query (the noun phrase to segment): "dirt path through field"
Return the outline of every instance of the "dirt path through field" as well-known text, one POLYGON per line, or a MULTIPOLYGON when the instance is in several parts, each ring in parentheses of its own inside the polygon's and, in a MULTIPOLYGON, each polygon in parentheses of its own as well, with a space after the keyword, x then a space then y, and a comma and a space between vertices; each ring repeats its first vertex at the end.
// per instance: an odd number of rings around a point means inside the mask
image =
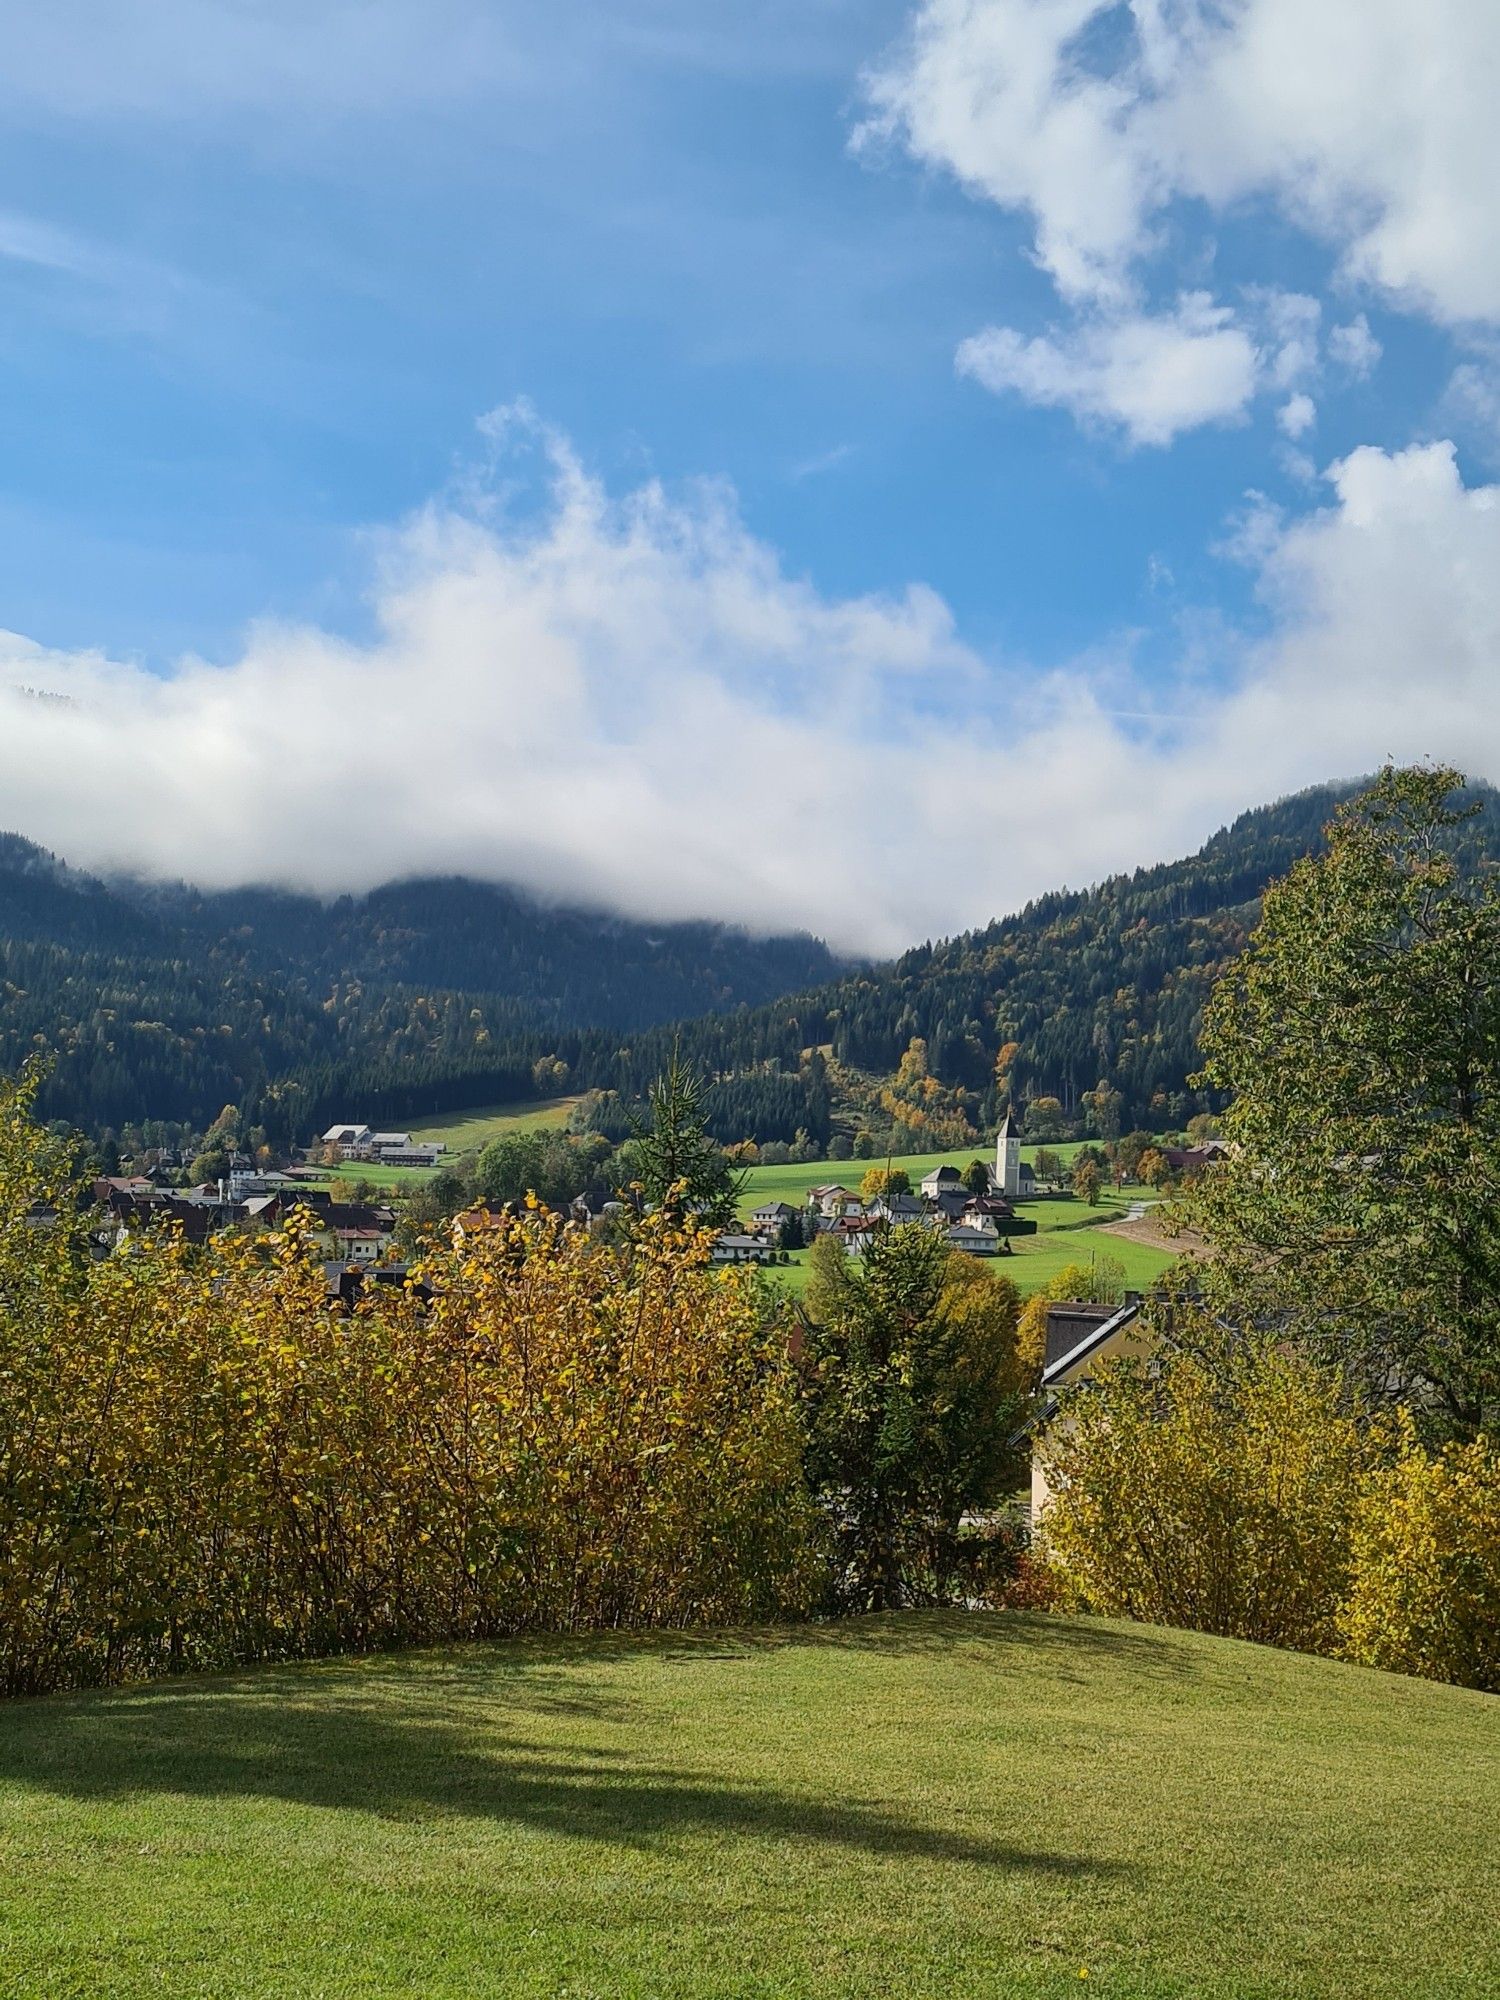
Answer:
POLYGON ((1140 1219, 1098 1224, 1099 1232, 1110 1234, 1175 1255, 1203 1252, 1206 1248, 1205 1240, 1195 1232, 1187 1229, 1171 1234, 1163 1227, 1158 1208, 1149 1208, 1140 1219))

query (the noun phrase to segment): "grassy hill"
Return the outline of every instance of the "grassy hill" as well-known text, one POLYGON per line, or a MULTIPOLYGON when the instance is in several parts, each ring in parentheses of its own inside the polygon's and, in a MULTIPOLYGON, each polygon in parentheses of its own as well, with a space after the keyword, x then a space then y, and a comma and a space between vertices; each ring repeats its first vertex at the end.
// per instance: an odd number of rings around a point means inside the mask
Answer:
POLYGON ((426 1121, 412 1131, 417 1140, 441 1140, 453 1157, 480 1150, 494 1139, 512 1132, 563 1129, 578 1098, 575 1094, 555 1097, 487 1106, 426 1121))
POLYGON ((8 1996, 213 1996, 213 2000, 483 1996, 767 1996, 1193 1996, 1193 2000, 1449 2000, 1493 1994, 1500 1943, 1492 1842, 1500 1800, 1500 1702, 1476 1694, 1193 1635, 1091 1621, 928 1614, 768 1634, 557 1640, 306 1666, 8 1706, 0 1716, 0 1988, 8 1996))
MULTIPOLYGON (((411 1128, 415 1140, 441 1140, 447 1148, 444 1166, 479 1152, 494 1139, 512 1132, 564 1129, 577 1096, 560 1096, 555 1098, 484 1106, 433 1119, 411 1128)), ((364 1182, 396 1192, 410 1191, 433 1179, 442 1168, 394 1167, 368 1162, 347 1162, 326 1171, 327 1181, 364 1182)))

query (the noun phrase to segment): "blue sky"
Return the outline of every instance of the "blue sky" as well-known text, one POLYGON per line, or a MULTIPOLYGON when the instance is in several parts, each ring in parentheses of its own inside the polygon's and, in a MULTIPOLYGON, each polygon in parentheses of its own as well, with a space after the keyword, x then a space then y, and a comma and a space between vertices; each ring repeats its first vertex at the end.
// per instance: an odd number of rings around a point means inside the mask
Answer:
MULTIPOLYGON (((1500 443, 1500 236, 1493 205, 1500 29, 1476 0, 1440 0, 1418 20, 1395 0, 1251 0, 1232 23, 1194 0, 1093 7, 1085 0, 746 0, 711 11, 670 0, 188 6, 179 0, 64 0, 0 29, 0 624, 15 634, 13 686, 63 693, 119 745, 147 726, 173 745, 154 775, 169 829, 204 813, 190 773, 212 768, 221 805, 286 826, 285 846, 209 836, 196 871, 223 880, 256 868, 334 888, 409 867, 463 866, 634 907, 799 921, 875 949, 985 916, 1036 889, 1169 852, 1268 792, 1398 755, 1493 756, 1477 714, 1497 690, 1487 493, 1500 443), (440 832, 416 809, 371 852, 280 791, 281 747, 222 743, 233 717, 303 678, 310 748, 329 755, 361 686, 382 712, 361 753, 380 784, 429 793, 470 744, 447 739, 424 697, 437 684, 486 745, 440 832), (680 852, 717 797, 743 822, 796 771, 796 796, 747 866, 743 829, 690 866, 680 852), (669 732, 674 711, 761 748, 683 814, 667 774, 720 762, 723 747, 669 732), (946 804, 970 812, 990 858, 963 889, 938 881, 946 804), (510 731, 509 681, 556 674, 560 738, 510 731), (1036 787, 1044 764, 1076 801, 1129 787, 1064 837, 1036 787), (621 578, 621 549, 644 535, 654 568, 648 612, 621 578), (525 785, 541 769, 585 803, 582 835, 525 785), (864 860, 809 884, 806 861, 844 829, 864 860), (436 611, 494 589, 451 646, 436 611), (672 672, 630 648, 660 614, 672 672), (1401 598, 1373 627, 1360 567, 1401 598), (1417 676, 1442 680, 1418 725, 1402 709, 1417 676), (400 639, 418 625, 436 652, 420 661, 400 639), (640 865, 600 864, 623 839, 640 865), (598 501, 569 512, 570 478, 598 501)), ((33 707, 10 717, 15 823, 94 864, 181 868, 161 839, 98 807, 115 774, 32 727, 33 707)))

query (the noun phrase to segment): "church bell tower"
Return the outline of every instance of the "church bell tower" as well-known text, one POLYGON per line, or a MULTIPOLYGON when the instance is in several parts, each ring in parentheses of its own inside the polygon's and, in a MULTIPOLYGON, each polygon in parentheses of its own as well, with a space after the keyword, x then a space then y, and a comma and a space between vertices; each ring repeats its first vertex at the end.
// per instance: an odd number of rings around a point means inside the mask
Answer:
POLYGON ((1008 1110, 997 1137, 994 1182, 997 1191, 1007 1199, 1014 1200, 1020 1195, 1020 1138, 1011 1114, 1008 1110))

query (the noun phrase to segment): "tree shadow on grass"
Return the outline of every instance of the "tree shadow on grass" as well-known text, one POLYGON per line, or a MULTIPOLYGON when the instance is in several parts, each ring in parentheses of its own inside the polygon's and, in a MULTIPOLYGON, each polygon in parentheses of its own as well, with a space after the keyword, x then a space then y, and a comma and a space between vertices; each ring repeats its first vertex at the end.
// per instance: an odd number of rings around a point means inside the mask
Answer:
POLYGON ((820 1649, 889 1658, 945 1659, 960 1654, 975 1665, 1043 1672, 1050 1682, 1085 1682, 1098 1667, 1149 1679, 1202 1678, 1205 1659, 1191 1637, 1124 1621, 1054 1616, 1050 1614, 925 1609, 852 1616, 763 1628, 650 1631, 572 1636, 540 1635, 495 1649, 478 1648, 479 1672, 490 1675, 514 1662, 528 1666, 620 1662, 648 1655, 680 1666, 750 1660, 769 1652, 820 1649))
MULTIPOLYGON (((1044 1666, 1049 1678, 1073 1678, 1069 1668, 1100 1665, 1173 1676, 1201 1673, 1202 1657, 1189 1635, 1118 1620, 1058 1616, 1046 1613, 916 1609, 756 1627, 633 1630, 572 1634, 532 1634, 496 1642, 470 1642, 421 1655, 441 1662, 444 1676, 456 1685, 493 1689, 496 1673, 523 1672, 534 1689, 537 1669, 623 1664, 648 1657, 678 1664, 712 1664, 807 1648, 834 1649, 892 1657, 947 1657, 962 1649, 978 1660, 1044 1666)), ((379 1672, 405 1673, 411 1655, 385 1654, 352 1663, 379 1672)), ((567 1681, 561 1680, 545 1699, 558 1712, 570 1706, 567 1681)), ((345 1670, 350 1660, 302 1663, 294 1672, 314 1672, 321 1666, 345 1670)), ((592 1691, 579 1709, 597 1714, 597 1700, 592 1691)))
MULTIPOLYGON (((497 1707, 519 1722, 529 1700, 539 1715, 556 1691, 533 1671, 522 1678, 514 1704, 491 1659, 483 1710, 450 1684, 447 1655, 434 1662, 436 1686, 424 1687, 426 1661, 407 1661, 398 1716, 392 1691, 380 1692, 392 1662, 352 1689, 340 1675, 276 1669, 236 1680, 184 1682, 0 1709, 0 1784, 90 1802, 137 1800, 144 1795, 218 1800, 267 1799, 404 1821, 481 1820, 639 1850, 670 1849, 683 1838, 729 1836, 773 1843, 783 1849, 822 1847, 879 1857, 942 1862, 1061 1878, 1121 1872, 1109 1863, 1032 1849, 924 1823, 883 1805, 804 1794, 766 1782, 680 1770, 629 1750, 547 1741, 545 1728, 517 1734, 496 1722, 497 1707)), ((574 1688, 565 1696, 568 1713, 616 1721, 620 1705, 606 1696, 595 1705, 574 1688)), ((0 1800, 0 1827, 25 1813, 25 1802, 0 1800)))
POLYGON ((1083 1680, 1088 1669, 1103 1667, 1157 1678, 1199 1675, 1203 1659, 1188 1637, 1125 1621, 1055 1616, 1047 1613, 942 1611, 884 1613, 836 1620, 797 1629, 795 1642, 893 1656, 942 1656, 960 1649, 996 1665, 1042 1669, 1050 1680, 1083 1680))

